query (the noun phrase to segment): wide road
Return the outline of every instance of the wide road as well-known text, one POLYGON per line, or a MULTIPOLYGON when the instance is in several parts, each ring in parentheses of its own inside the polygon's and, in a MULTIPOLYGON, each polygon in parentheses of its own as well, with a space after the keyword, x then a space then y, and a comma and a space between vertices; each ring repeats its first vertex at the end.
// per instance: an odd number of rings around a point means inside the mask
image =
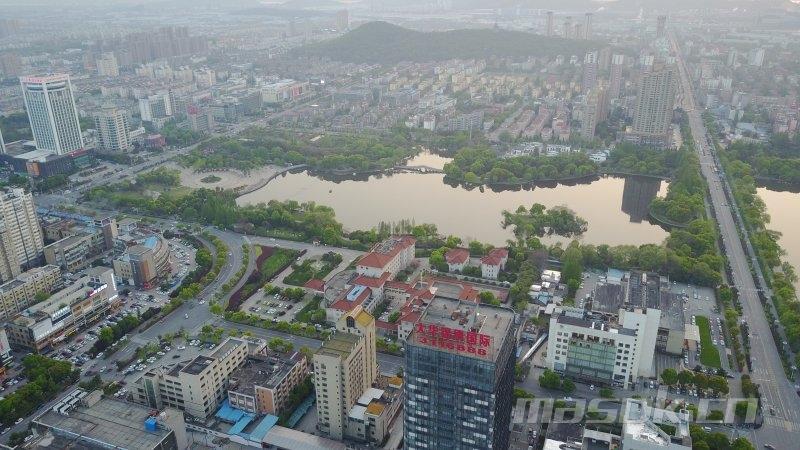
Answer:
POLYGON ((784 369, 758 294, 747 255, 724 190, 713 154, 714 150, 707 145, 707 131, 694 99, 694 94, 684 59, 673 35, 672 40, 679 65, 683 97, 683 107, 687 114, 701 165, 702 172, 709 186, 710 198, 723 239, 725 253, 731 265, 733 282, 738 289, 742 308, 742 314, 749 327, 753 368, 751 375, 753 381, 759 384, 764 406, 764 426, 749 435, 757 449, 769 443, 779 450, 800 448, 800 401, 794 387, 784 374, 784 369), (774 411, 774 415, 769 412, 771 407, 774 411))

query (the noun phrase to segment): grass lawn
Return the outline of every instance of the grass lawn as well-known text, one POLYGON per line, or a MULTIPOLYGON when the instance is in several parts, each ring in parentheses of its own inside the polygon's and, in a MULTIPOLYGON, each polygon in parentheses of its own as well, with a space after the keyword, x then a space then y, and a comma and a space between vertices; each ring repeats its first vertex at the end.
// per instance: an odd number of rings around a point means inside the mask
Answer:
POLYGON ((310 260, 304 260, 301 264, 296 267, 291 274, 290 274, 284 279, 284 283, 296 286, 303 286, 308 281, 313 278, 319 279, 323 279, 327 274, 331 272, 336 265, 326 261, 317 271, 314 266, 314 261, 310 260))
POLYGON ((276 248, 274 252, 264 261, 260 269, 264 280, 270 280, 284 267, 297 257, 298 253, 297 251, 280 248, 276 248))
POLYGON ((708 367, 719 368, 721 367, 720 356, 717 347, 713 345, 709 319, 704 316, 696 316, 696 322, 699 330, 702 349, 699 357, 701 364, 708 367))
POLYGON ((315 310, 319 309, 321 301, 321 297, 316 297, 313 299, 308 301, 304 307, 296 314, 295 319, 300 322, 311 323, 311 315, 315 310))

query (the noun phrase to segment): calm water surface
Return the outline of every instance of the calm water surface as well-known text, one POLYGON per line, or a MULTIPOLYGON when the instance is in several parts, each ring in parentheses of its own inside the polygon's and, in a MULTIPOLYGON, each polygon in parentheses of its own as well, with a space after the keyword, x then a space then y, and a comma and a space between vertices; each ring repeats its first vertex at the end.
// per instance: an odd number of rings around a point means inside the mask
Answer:
POLYGON ((800 270, 800 235, 797 231, 800 207, 800 194, 786 191, 777 191, 762 186, 757 189, 758 194, 764 201, 767 207, 767 211, 771 219, 768 225, 768 229, 779 231, 782 235, 779 240, 779 244, 787 252, 783 259, 791 264, 795 269, 800 270))
MULTIPOLYGON (((668 234, 662 228, 647 221, 647 208, 654 195, 665 195, 667 183, 652 179, 604 177, 591 182, 571 186, 539 187, 529 190, 495 192, 489 189, 453 187, 444 183, 442 174, 401 173, 372 176, 365 180, 328 181, 302 172, 277 178, 264 187, 238 199, 238 204, 253 204, 275 200, 313 201, 334 208, 338 219, 348 229, 371 229, 381 221, 394 222, 411 218, 417 223, 434 223, 440 232, 499 245, 513 236, 510 230, 503 230, 500 224, 502 210, 514 210, 521 205, 528 207, 535 202, 549 207, 566 206, 589 222, 589 231, 581 238, 584 242, 609 245, 628 244, 661 243, 668 234)), ((410 160, 408 164, 441 168, 449 159, 425 153, 410 160)))

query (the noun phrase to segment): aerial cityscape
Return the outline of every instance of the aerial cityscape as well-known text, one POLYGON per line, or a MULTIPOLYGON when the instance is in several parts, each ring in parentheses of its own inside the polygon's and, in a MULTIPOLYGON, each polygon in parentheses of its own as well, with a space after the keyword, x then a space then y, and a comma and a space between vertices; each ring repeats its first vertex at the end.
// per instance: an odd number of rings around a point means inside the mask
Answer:
POLYGON ((794 228, 800 219, 800 4, 798 0, 110 0, 0 0, 0 447, 11 449, 118 449, 145 450, 232 449, 793 450, 800 449, 800 233, 794 228))

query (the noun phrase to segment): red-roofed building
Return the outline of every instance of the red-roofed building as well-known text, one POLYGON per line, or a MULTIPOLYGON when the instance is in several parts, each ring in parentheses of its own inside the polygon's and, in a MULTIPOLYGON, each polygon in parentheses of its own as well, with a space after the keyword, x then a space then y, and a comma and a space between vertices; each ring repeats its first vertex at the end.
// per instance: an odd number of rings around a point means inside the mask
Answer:
POLYGON ((365 254, 358 262, 356 268, 356 272, 360 275, 376 278, 379 278, 386 272, 390 273, 392 278, 399 272, 404 269, 414 260, 416 239, 411 236, 403 235, 405 236, 393 236, 374 246, 369 253, 365 254))
POLYGON ((454 248, 449 250, 445 254, 445 259, 448 265, 448 270, 451 272, 461 272, 469 261, 470 254, 468 249, 462 248, 454 248))
POLYGON ((338 322, 339 318, 353 310, 358 306, 364 306, 364 309, 371 313, 366 306, 370 304, 370 300, 372 293, 370 288, 363 286, 353 286, 347 290, 335 301, 328 307, 326 307, 326 320, 330 322, 338 322))
POLYGON ((324 293, 325 288, 325 284, 323 280, 317 279, 311 279, 304 284, 304 288, 305 288, 314 292, 324 293))
POLYGON ((488 254, 481 259, 481 270, 483 278, 492 279, 497 279, 501 270, 505 268, 509 253, 506 248, 495 248, 490 250, 488 254))

